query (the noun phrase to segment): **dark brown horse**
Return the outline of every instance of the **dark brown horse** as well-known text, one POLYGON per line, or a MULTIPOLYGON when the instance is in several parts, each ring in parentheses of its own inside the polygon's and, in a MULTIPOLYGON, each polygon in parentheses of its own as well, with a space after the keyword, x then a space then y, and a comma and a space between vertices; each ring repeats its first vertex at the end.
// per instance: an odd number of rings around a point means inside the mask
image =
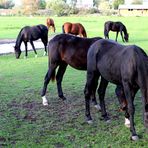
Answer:
POLYGON ((132 140, 138 140, 138 138, 134 125, 134 117, 135 107, 133 101, 134 103, 134 98, 138 90, 140 89, 143 99, 144 115, 144 119, 145 125, 148 129, 148 65, 148 58, 146 54, 140 47, 133 45, 125 46, 109 40, 102 39, 97 41, 89 48, 87 58, 87 82, 86 84, 84 94, 85 92, 86 110, 86 116, 88 121, 92 120, 90 113, 90 107, 89 103, 91 92, 92 94, 93 87, 96 83, 96 80, 99 79, 99 76, 102 75, 100 85, 98 91, 100 103, 101 108, 102 116, 105 120, 108 120, 108 116, 106 111, 104 98, 105 94, 106 88, 109 82, 113 83, 119 86, 120 85, 124 92, 126 100, 127 100, 129 117, 130 121, 130 129, 132 136, 132 140))
POLYGON ((46 23, 49 31, 50 27, 54 33, 56 29, 55 27, 54 20, 51 18, 47 18, 46 23))
POLYGON ((83 25, 79 23, 73 23, 68 22, 64 23, 62 27, 63 33, 69 33, 75 35, 79 35, 81 37, 87 37, 87 35, 85 29, 83 25))
POLYGON ((45 52, 44 55, 48 54, 47 53, 47 49, 46 48, 48 40, 48 30, 46 26, 44 25, 38 25, 36 26, 31 26, 33 27, 27 26, 23 27, 19 33, 17 39, 16 38, 16 43, 14 48, 16 57, 17 59, 19 58, 21 54, 21 50, 20 47, 22 42, 24 42, 25 46, 25 57, 27 58, 28 53, 27 50, 28 50, 27 47, 27 42, 31 42, 29 43, 31 44, 37 58, 37 53, 34 46, 33 41, 40 39, 41 39, 41 40, 43 43, 45 48, 45 52))
POLYGON ((116 33, 116 37, 115 41, 117 41, 118 35, 119 31, 120 32, 123 42, 126 42, 124 41, 128 42, 129 34, 128 35, 127 30, 125 26, 122 22, 118 22, 109 21, 105 22, 104 27, 104 33, 105 39, 108 38, 109 40, 109 31, 117 32, 116 33), (123 38, 123 34, 124 32, 124 36, 123 38))
MULTIPOLYGON (((98 37, 92 38, 85 38, 77 37, 72 35, 66 34, 59 34, 61 35, 56 35, 54 38, 50 40, 48 46, 49 66, 45 79, 43 88, 41 96, 42 96, 43 101, 43 105, 48 105, 48 103, 45 95, 46 93, 47 86, 50 80, 55 78, 55 70, 59 67, 56 75, 57 87, 58 91, 58 95, 61 99, 65 100, 66 99, 64 95, 63 94, 61 83, 62 83, 63 76, 66 70, 67 66, 68 65, 69 65, 76 69, 81 70, 86 70, 87 68, 87 56, 88 48, 96 41, 102 38, 98 37)), ((96 89, 94 84, 94 96, 92 96, 92 100, 94 104, 97 108, 97 105, 95 97, 95 93, 96 89)))

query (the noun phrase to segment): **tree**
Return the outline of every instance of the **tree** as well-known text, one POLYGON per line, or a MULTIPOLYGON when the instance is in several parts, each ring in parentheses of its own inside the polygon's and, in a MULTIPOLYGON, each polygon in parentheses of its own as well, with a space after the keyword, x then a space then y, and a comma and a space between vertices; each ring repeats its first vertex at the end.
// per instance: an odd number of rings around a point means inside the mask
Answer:
POLYGON ((100 2, 102 1, 100 0, 93 0, 93 6, 98 7, 100 2))
POLYGON ((142 4, 142 0, 133 0, 132 4, 142 4))
POLYGON ((39 0, 39 4, 37 5, 39 5, 39 9, 45 9, 46 8, 46 4, 45 0, 39 0))
POLYGON ((0 0, 0 8, 6 9, 10 9, 11 8, 14 6, 13 0, 0 0))
POLYGON ((61 16, 68 15, 70 10, 70 8, 68 4, 66 4, 64 0, 56 0, 52 1, 54 0, 50 0, 48 1, 47 2, 46 8, 47 6, 47 8, 52 10, 57 16, 61 16))
POLYGON ((39 6, 39 0, 22 0, 22 4, 23 8, 25 14, 31 14, 29 15, 33 14, 38 10, 39 6))
POLYGON ((113 3, 113 7, 114 9, 118 9, 118 8, 120 4, 124 4, 124 0, 114 0, 113 3))

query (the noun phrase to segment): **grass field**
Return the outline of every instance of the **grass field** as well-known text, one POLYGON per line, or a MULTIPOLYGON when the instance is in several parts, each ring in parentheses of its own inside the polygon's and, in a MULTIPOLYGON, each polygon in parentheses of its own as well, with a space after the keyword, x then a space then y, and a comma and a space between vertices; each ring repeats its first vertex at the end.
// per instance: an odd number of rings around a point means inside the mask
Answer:
MULTIPOLYGON (((114 92, 115 86, 111 84, 107 87, 106 100, 107 110, 111 119, 111 123, 105 123, 99 119, 101 114, 91 106, 91 110, 94 121, 93 125, 88 125, 85 121, 85 117, 84 115, 85 111, 84 96, 83 91, 86 78, 86 72, 75 70, 70 67, 67 70, 63 82, 63 89, 64 93, 68 100, 64 102, 57 97, 56 83, 50 83, 48 87, 47 97, 49 101, 49 106, 47 107, 42 106, 42 102, 40 94, 43 85, 43 81, 47 68, 47 57, 42 57, 43 50, 38 51, 38 58, 34 58, 34 53, 30 51, 28 59, 23 59, 24 54, 23 52, 20 59, 16 60, 13 54, 5 55, 0 56, 0 101, 1 99, 0 108, 0 147, 7 147, 28 148, 41 147, 45 148, 60 147, 70 147, 99 148, 117 148, 121 147, 134 148, 148 148, 148 135, 143 125, 142 114, 142 105, 140 92, 136 95, 135 102, 136 113, 135 114, 135 120, 137 132, 140 137, 140 140, 136 142, 130 141, 130 131, 124 125, 124 113, 118 111, 119 105, 114 92)), ((146 44, 148 40, 147 34, 148 26, 148 21, 146 17, 112 17, 90 16, 86 16, 84 17, 54 17, 56 24, 58 33, 61 33, 61 26, 65 21, 82 22, 87 30, 89 37, 98 36, 103 36, 103 27, 104 21, 111 20, 119 20, 125 23, 130 34, 130 42, 127 44, 136 44, 143 48, 148 53, 146 44)), ((32 25, 40 23, 44 23, 46 18, 44 17, 0 17, 1 21, 0 26, 0 38, 16 38, 18 32, 23 25, 32 25)), ((115 37, 115 33, 111 33, 111 39, 115 37)), ((121 43, 121 39, 119 35, 119 40, 121 43)))

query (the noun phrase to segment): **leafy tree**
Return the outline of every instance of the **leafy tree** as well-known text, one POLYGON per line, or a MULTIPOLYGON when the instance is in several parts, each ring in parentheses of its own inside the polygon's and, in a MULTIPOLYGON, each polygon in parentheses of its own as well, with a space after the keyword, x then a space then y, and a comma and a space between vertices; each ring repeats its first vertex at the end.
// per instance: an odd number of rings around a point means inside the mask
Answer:
POLYGON ((114 0, 113 3, 113 7, 114 9, 118 9, 118 8, 120 4, 124 4, 124 0, 114 0))
POLYGON ((132 4, 142 4, 142 0, 133 0, 132 4))
POLYGON ((13 0, 0 0, 0 8, 6 9, 10 9, 11 8, 14 6, 13 0))
POLYGON ((100 0, 93 0, 93 6, 98 7, 100 2, 102 1, 100 0))
POLYGON ((33 14, 38 10, 39 6, 39 0, 22 0, 22 4, 23 8, 25 14, 33 14))
POLYGON ((70 11, 70 8, 68 4, 66 4, 64 0, 56 0, 52 1, 54 0, 50 0, 48 1, 47 2, 46 8, 47 6, 47 8, 52 10, 57 16, 61 16, 68 15, 70 11))
POLYGON ((39 5, 38 3, 39 9, 45 9, 46 8, 46 4, 45 0, 39 0, 39 5))

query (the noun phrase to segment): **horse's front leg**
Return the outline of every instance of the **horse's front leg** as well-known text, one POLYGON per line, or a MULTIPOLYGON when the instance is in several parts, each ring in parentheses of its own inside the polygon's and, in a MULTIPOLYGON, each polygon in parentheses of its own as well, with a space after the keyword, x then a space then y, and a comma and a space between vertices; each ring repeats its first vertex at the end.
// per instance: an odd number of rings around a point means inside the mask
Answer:
POLYGON ((117 40, 119 32, 117 30, 116 37, 115 41, 117 42, 117 40))
POLYGON ((128 127, 130 127, 130 123, 128 109, 126 98, 124 93, 123 86, 121 85, 117 85, 116 90, 115 88, 115 92, 117 96, 120 106, 120 111, 125 111, 125 123, 124 123, 126 127, 130 128, 128 127))
POLYGON ((85 106, 86 108, 85 113, 86 119, 89 124, 92 123, 92 118, 90 112, 90 96, 92 95, 93 91, 93 87, 95 84, 95 80, 94 82, 95 78, 95 73, 90 71, 91 72, 87 71, 87 80, 84 91, 85 99, 85 106))
POLYGON ((24 58, 26 59, 28 55, 27 44, 27 42, 24 42, 25 48, 25 57, 24 58))
POLYGON ((130 118, 129 116, 130 122, 130 130, 132 134, 131 139, 135 141, 139 139, 137 133, 136 135, 136 131, 134 125, 134 118, 135 108, 133 103, 134 99, 135 98, 131 96, 135 96, 135 95, 131 93, 134 92, 131 87, 130 87, 128 82, 125 82, 123 81, 124 92, 127 100, 128 106, 128 111, 130 118))
POLYGON ((61 85, 63 77, 63 76, 65 72, 67 67, 67 63, 63 62, 60 64, 58 71, 57 72, 56 78, 57 84, 58 95, 60 99, 61 97, 62 100, 66 100, 65 96, 63 94, 62 87, 62 83, 61 85))
POLYGON ((102 116, 105 121, 109 121, 109 118, 106 111, 105 103, 104 99, 105 95, 105 93, 108 83, 107 79, 106 81, 102 76, 101 79, 101 80, 98 90, 99 97, 101 110, 102 116))
POLYGON ((34 51, 35 55, 35 57, 37 57, 37 53, 35 47, 32 40, 31 42, 30 40, 30 43, 34 51))
POLYGON ((96 98, 96 91, 98 84, 98 77, 99 76, 95 75, 94 85, 92 86, 93 90, 92 89, 91 99, 93 104, 96 109, 100 111, 101 109, 99 104, 97 103, 96 98))
POLYGON ((122 31, 120 31, 121 37, 122 37, 122 41, 125 42, 125 40, 124 40, 122 31))
POLYGON ((43 41, 44 47, 45 50, 43 55, 46 56, 47 54, 47 48, 48 36, 44 36, 46 37, 41 38, 42 43, 43 41))
POLYGON ((45 95, 46 95, 47 86, 49 83, 51 78, 55 76, 53 75, 57 66, 56 64, 51 64, 49 67, 49 68, 45 76, 43 88, 41 94, 42 98, 42 102, 45 107, 46 105, 47 107, 48 103, 47 99, 45 95))

